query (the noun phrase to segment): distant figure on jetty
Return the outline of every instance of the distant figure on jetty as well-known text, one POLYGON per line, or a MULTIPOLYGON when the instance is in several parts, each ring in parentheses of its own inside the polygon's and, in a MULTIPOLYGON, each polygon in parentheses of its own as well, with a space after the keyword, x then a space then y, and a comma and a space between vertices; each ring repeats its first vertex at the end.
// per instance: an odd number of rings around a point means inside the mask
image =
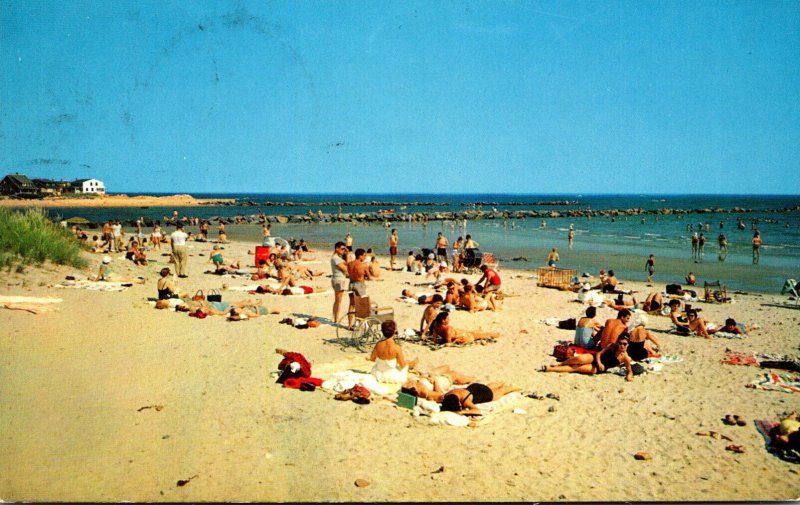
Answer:
POLYGON ((398 239, 397 230, 393 227, 389 239, 390 267, 393 272, 395 269, 395 259, 397 255, 398 249, 398 239))
POLYGON ((651 254, 646 262, 645 266, 645 270, 648 274, 648 283, 652 283, 652 277, 655 272, 655 264, 654 255, 651 254))
POLYGON ((760 231, 756 230, 753 237, 752 242, 752 264, 758 264, 760 260, 760 248, 761 242, 760 231))
POLYGON ((557 248, 553 247, 547 258, 547 265, 554 268, 560 259, 559 252, 558 254, 557 248))

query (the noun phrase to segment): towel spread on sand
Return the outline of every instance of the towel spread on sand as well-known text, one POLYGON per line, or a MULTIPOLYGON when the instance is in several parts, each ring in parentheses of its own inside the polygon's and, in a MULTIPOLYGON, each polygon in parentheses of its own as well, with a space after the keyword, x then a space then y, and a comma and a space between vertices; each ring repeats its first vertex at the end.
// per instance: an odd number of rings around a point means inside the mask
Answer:
MULTIPOLYGON (((438 425, 459 426, 468 426, 472 420, 469 416, 458 414, 454 412, 434 410, 427 410, 421 407, 419 401, 412 414, 416 416, 421 415, 430 415, 430 424, 438 425)), ((485 424, 489 418, 488 414, 495 413, 512 407, 525 398, 519 391, 505 395, 501 400, 478 404, 477 407, 484 414, 474 423, 480 425, 485 424)))
POLYGON ((726 349, 725 354, 722 360, 722 363, 736 365, 759 366, 759 362, 754 353, 742 353, 726 349))
POLYGON ((800 358, 789 355, 782 355, 770 353, 743 353, 727 349, 722 362, 727 364, 738 365, 759 366, 763 368, 775 368, 785 370, 800 372, 800 358))
POLYGON ((400 388, 401 384, 389 384, 379 383, 374 375, 367 373, 356 372, 349 369, 344 371, 336 372, 331 375, 322 383, 321 388, 336 392, 341 392, 350 389, 357 384, 362 385, 373 393, 380 395, 385 395, 397 392, 400 388))
POLYGON ((746 387, 764 390, 800 393, 800 375, 780 374, 770 372, 764 374, 758 379, 746 385, 746 387))
POLYGON ((425 346, 434 351, 447 347, 464 347, 474 345, 485 345, 497 342, 496 338, 490 338, 486 339, 478 339, 466 344, 456 343, 451 343, 439 344, 430 339, 422 340, 407 339, 405 341, 425 346))
POLYGON ((125 290, 133 284, 129 283, 116 282, 102 281, 90 281, 63 281, 60 283, 53 286, 56 288, 62 288, 83 289, 99 291, 110 291, 117 292, 125 290))
POLYGON ((764 420, 755 420, 756 427, 759 432, 764 438, 767 451, 785 461, 796 463, 800 463, 800 452, 793 449, 786 449, 774 446, 770 438, 769 433, 771 429, 779 425, 781 423, 764 420))

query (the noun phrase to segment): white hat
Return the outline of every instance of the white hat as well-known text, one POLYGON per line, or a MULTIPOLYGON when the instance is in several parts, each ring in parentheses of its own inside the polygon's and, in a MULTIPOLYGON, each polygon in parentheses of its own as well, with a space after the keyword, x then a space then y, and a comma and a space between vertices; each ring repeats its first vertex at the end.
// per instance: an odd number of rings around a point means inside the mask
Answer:
POLYGON ((444 262, 444 261, 440 263, 440 267, 446 267, 448 266, 446 262, 444 262))
POLYGON ((102 263, 103 263, 107 264, 111 262, 112 258, 108 255, 104 255, 102 258, 102 263))
POLYGON ((430 253, 428 256, 428 259, 434 259, 435 257, 434 253, 430 253))

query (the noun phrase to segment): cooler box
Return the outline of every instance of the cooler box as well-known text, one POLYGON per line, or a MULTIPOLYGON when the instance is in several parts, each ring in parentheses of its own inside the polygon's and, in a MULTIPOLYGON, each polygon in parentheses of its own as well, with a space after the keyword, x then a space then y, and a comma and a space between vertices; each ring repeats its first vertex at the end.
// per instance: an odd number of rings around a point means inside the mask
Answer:
POLYGON ((403 392, 400 392, 398 395, 397 404, 398 406, 409 409, 413 409, 417 401, 417 397, 403 392))
POLYGON ((271 248, 266 246, 255 246, 255 254, 254 263, 257 268, 259 265, 261 260, 267 261, 269 258, 271 248))

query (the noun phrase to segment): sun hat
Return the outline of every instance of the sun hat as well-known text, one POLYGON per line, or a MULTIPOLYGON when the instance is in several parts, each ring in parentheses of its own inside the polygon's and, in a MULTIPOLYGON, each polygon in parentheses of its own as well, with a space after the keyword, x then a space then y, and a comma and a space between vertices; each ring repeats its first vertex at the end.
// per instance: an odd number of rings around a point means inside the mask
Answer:
POLYGON ((112 258, 108 255, 104 255, 102 258, 102 262, 105 264, 107 264, 111 262, 112 258))
POLYGON ((434 259, 435 257, 436 256, 432 253, 431 252, 428 256, 428 259, 434 259))

